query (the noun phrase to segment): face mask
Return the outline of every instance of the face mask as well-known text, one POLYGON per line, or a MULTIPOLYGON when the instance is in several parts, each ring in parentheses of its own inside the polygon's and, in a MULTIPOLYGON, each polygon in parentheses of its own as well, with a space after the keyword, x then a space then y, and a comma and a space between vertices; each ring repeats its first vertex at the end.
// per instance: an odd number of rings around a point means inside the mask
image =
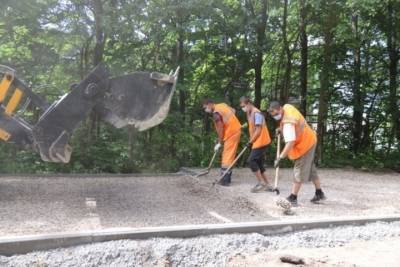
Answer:
POLYGON ((205 112, 207 113, 211 113, 213 111, 211 109, 207 107, 206 109, 205 107, 205 112))
POLYGON ((278 115, 273 116, 274 119, 278 121, 281 120, 282 116, 281 114, 276 114, 278 115))
POLYGON ((245 107, 242 107, 242 110, 243 112, 247 112, 248 109, 247 106, 243 106, 245 107))

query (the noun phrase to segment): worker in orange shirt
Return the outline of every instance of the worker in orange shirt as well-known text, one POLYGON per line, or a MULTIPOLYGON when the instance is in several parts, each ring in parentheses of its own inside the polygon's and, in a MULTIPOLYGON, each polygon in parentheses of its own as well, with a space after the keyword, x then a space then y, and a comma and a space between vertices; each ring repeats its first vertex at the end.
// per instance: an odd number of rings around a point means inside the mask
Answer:
POLYGON ((311 202, 316 203, 326 199, 325 195, 321 188, 321 184, 314 161, 317 139, 315 131, 310 127, 301 113, 293 106, 289 104, 282 106, 276 101, 272 101, 269 106, 268 113, 276 120, 280 122, 279 130, 278 134, 282 133, 286 144, 279 156, 274 163, 275 168, 279 166, 281 159, 288 158, 294 161, 294 180, 291 194, 287 199, 292 205, 297 206, 297 196, 303 182, 308 181, 313 181, 316 191, 314 196, 311 200, 311 202))
POLYGON ((251 190, 252 193, 255 193, 268 191, 272 191, 272 188, 269 183, 267 176, 265 175, 264 160, 265 154, 267 147, 271 142, 270 136, 267 128, 265 118, 261 111, 254 106, 249 97, 244 96, 240 98, 240 105, 243 111, 246 113, 247 117, 249 132, 249 136, 250 138, 247 144, 248 148, 252 150, 248 158, 248 163, 251 170, 257 178, 258 182, 251 190))
MULTIPOLYGON (((241 132, 241 125, 235 114, 235 110, 226 104, 222 103, 217 104, 212 100, 207 98, 203 100, 203 109, 208 113, 212 114, 216 131, 217 132, 218 140, 214 148, 214 151, 217 151, 223 147, 222 157, 221 164, 221 175, 225 172, 234 161, 240 140, 241 132)), ((228 186, 231 182, 232 171, 230 171, 224 175, 218 183, 220 185, 224 186, 228 186)))

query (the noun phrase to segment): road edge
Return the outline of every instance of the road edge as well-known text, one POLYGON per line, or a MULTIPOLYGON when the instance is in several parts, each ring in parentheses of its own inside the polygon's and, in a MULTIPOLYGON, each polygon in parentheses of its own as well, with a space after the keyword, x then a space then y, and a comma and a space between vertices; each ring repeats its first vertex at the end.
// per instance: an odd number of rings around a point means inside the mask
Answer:
POLYGON ((94 243, 118 240, 129 239, 170 238, 187 238, 201 236, 220 234, 247 233, 259 233, 265 235, 273 235, 299 231, 320 228, 327 228, 350 225, 354 226, 377 222, 387 222, 400 221, 400 216, 394 216, 354 217, 341 217, 318 219, 284 220, 276 221, 252 222, 217 224, 189 225, 175 226, 133 228, 128 230, 106 230, 90 231, 74 233, 62 233, 42 235, 36 235, 0 238, 0 255, 9 256, 20 254, 24 254, 35 251, 40 251, 94 243))

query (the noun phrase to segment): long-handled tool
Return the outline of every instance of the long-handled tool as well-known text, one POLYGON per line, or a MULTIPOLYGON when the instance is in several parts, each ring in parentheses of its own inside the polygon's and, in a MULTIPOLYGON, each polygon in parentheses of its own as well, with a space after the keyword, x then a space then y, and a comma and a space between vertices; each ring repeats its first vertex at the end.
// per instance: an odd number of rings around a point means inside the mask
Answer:
POLYGON ((233 168, 236 163, 244 153, 247 149, 247 146, 245 146, 234 160, 232 164, 224 171, 218 179, 214 181, 212 185, 214 186, 217 183, 233 168))
POLYGON ((208 168, 204 171, 196 175, 195 174, 195 178, 196 178, 206 175, 210 172, 212 165, 215 159, 218 152, 218 150, 216 150, 213 155, 208 166, 208 168))
MULTIPOLYGON (((276 193, 278 196, 280 193, 280 191, 278 187, 279 173, 279 166, 277 166, 275 172, 275 179, 273 192, 277 192, 276 193)), ((281 138, 280 134, 277 134, 277 144, 276 159, 278 159, 280 155, 280 148, 281 138)))

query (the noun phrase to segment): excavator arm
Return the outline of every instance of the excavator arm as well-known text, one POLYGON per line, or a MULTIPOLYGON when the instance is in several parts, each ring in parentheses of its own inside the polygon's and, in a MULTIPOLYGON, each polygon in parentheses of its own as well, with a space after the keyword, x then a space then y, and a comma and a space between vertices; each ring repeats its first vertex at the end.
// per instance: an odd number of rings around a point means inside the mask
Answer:
POLYGON ((161 123, 166 117, 168 113, 172 96, 176 85, 179 68, 174 72, 168 75, 155 72, 140 72, 111 78, 105 64, 99 64, 78 84, 72 87, 72 90, 50 105, 34 92, 22 81, 16 77, 14 69, 0 65, 0 139, 6 142, 15 144, 25 149, 32 149, 38 152, 43 161, 69 163, 72 149, 68 144, 73 132, 92 110, 97 112, 103 120, 118 128, 121 128, 128 125, 132 125, 140 131, 148 129, 161 123), (32 124, 24 120, 20 115, 27 106, 31 104, 38 108, 41 113, 38 120, 32 124), (16 112, 21 105, 23 111, 16 112), (26 104, 20 104, 24 99, 26 104))

